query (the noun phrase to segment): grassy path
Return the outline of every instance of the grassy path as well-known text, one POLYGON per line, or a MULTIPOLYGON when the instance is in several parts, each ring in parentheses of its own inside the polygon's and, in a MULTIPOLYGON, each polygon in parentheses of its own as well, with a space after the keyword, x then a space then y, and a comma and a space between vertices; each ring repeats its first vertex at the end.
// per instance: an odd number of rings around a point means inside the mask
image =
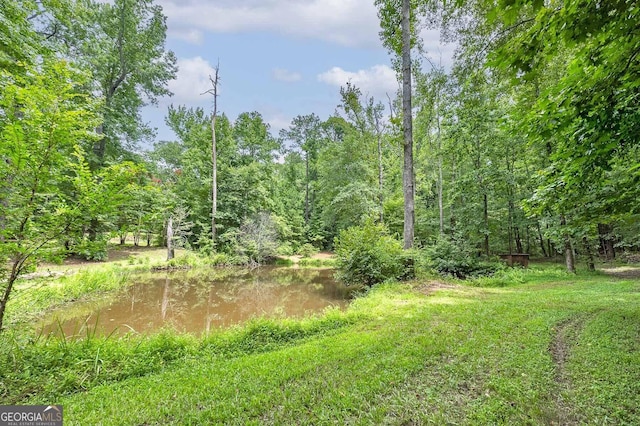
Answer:
MULTIPOLYGON (((259 321, 243 331, 235 331, 203 341, 165 337, 166 351, 180 351, 156 367, 131 377, 109 375, 109 356, 132 343, 92 342, 85 357, 105 367, 83 392, 36 394, 25 401, 31 403, 63 403, 67 424, 510 424, 640 424, 640 324, 640 281, 599 275, 574 277, 555 271, 533 269, 520 279, 526 283, 503 288, 427 287, 420 283, 383 285, 356 301, 347 313, 333 312, 323 320, 306 320, 302 328, 294 322, 279 324, 259 321)), ((131 350, 123 362, 144 362, 144 355, 156 363, 155 352, 131 350)))

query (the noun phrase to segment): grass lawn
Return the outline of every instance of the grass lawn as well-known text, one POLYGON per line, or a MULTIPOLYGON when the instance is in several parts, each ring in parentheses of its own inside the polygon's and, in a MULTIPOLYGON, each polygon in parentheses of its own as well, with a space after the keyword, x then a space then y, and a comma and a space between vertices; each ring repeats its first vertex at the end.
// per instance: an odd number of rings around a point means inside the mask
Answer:
POLYGON ((546 266, 474 283, 482 287, 429 282, 382 284, 355 301, 346 312, 330 311, 325 316, 297 321, 257 320, 244 327, 199 339, 166 333, 155 336, 102 339, 90 338, 77 342, 29 339, 7 333, 0 348, 0 403, 63 404, 66 424, 431 424, 640 424, 640 281, 597 274, 570 276, 555 266, 546 266))

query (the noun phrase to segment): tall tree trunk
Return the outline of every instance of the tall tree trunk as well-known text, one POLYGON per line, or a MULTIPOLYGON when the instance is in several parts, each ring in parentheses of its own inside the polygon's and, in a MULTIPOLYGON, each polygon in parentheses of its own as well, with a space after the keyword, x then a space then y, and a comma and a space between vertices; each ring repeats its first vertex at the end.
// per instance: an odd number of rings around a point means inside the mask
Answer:
POLYGON ((305 225, 308 226, 310 218, 310 201, 309 197, 310 193, 310 179, 309 160, 309 156, 308 151, 305 155, 305 169, 306 167, 305 176, 305 225))
POLYGON ((175 256, 174 248, 173 243, 174 243, 173 238, 173 218, 169 217, 166 230, 167 236, 167 260, 172 260, 175 256))
MULTIPOLYGON (((514 213, 515 209, 513 189, 510 184, 507 185, 508 205, 508 224, 509 230, 508 234, 509 242, 509 254, 513 254, 513 240, 515 236, 514 233, 514 213)), ((513 170, 511 158, 511 150, 507 147, 506 163, 506 167, 508 172, 510 176, 513 176, 513 170)), ((522 251, 518 250, 519 254, 522 251)))
POLYGON ((437 164, 438 168, 437 194, 438 198, 439 220, 439 230, 441 237, 444 233, 444 220, 443 197, 443 175, 442 146, 439 103, 439 91, 436 100, 436 113, 437 135, 437 150, 438 160, 437 164))
POLYGON ((516 246, 517 253, 523 253, 522 238, 521 240, 520 229, 519 227, 515 227, 514 231, 516 246))
POLYGON ((511 200, 509 200, 508 217, 508 238, 509 254, 513 254, 513 217, 512 215, 513 205, 511 200))
POLYGON ((589 271, 595 271, 595 262, 591 245, 588 239, 585 235, 585 237, 583 237, 583 242, 587 257, 587 264, 589 271))
MULTIPOLYGON (((552 243, 550 238, 548 238, 547 241, 548 253, 550 258, 556 256, 557 252, 555 249, 555 247, 552 243)), ((546 228, 549 229, 549 224, 547 224, 546 228)))
POLYGON ((572 273, 576 273, 575 264, 575 259, 572 245, 571 240, 569 233, 566 229, 567 224, 566 219, 562 214, 560 223, 563 228, 562 232, 564 241, 564 250, 566 266, 568 271, 572 273))
POLYGON ((543 256, 545 257, 549 257, 550 256, 550 252, 548 255, 545 248, 545 244, 544 239, 542 235, 540 226, 539 222, 536 222, 537 229, 539 241, 543 256))
POLYGON ((403 0, 402 7, 402 63, 403 85, 403 123, 404 145, 403 185, 404 201, 404 248, 408 249, 413 247, 414 232, 414 187, 413 154, 412 111, 412 88, 411 43, 411 30, 410 28, 411 0, 403 0))
POLYGON ((384 221, 384 205, 383 182, 384 177, 383 172, 382 134, 382 130, 380 127, 380 120, 377 112, 374 112, 375 118, 375 122, 377 138, 378 167, 378 192, 379 210, 379 214, 380 222, 383 223, 384 221))
POLYGON ((439 230, 441 237, 444 233, 444 219, 443 196, 443 171, 442 158, 438 158, 438 183, 437 187, 438 195, 439 220, 439 230))
POLYGON ((217 107, 218 88, 219 80, 219 63, 215 69, 214 77, 209 76, 213 88, 204 93, 208 93, 213 95, 213 111, 211 119, 212 141, 211 155, 212 165, 212 197, 211 220, 211 238, 212 248, 215 248, 216 242, 216 226, 217 204, 217 153, 216 134, 215 123, 216 125, 217 107))
MULTIPOLYGON (((451 229, 450 230, 450 234, 453 235, 455 231, 455 228, 457 224, 457 220, 455 214, 456 203, 456 199, 454 198, 450 206, 449 210, 450 216, 449 221, 451 229)), ((456 159, 455 153, 456 152, 452 153, 451 162, 450 185, 454 189, 457 181, 457 173, 456 166, 457 168, 456 159)))
POLYGON ((483 213, 484 225, 485 229, 484 232, 485 233, 484 238, 484 250, 487 257, 491 256, 490 255, 489 238, 489 231, 488 208, 488 197, 486 193, 483 196, 483 213))
POLYGON ((613 230, 611 225, 605 224, 598 224, 598 231, 601 243, 602 249, 607 260, 615 260, 615 243, 614 239, 610 234, 613 230))

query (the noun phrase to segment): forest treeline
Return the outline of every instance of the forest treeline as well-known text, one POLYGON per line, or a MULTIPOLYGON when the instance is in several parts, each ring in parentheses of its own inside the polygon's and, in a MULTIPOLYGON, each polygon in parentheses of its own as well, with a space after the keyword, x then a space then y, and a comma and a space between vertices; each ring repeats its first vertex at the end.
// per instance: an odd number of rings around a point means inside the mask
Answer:
MULTIPOLYGON (((275 134, 258 112, 245 112, 236 117, 218 114, 215 121, 217 183, 216 234, 212 239, 212 112, 186 105, 170 106, 165 120, 177 138, 153 143, 153 149, 141 149, 154 140, 153 131, 140 118, 141 107, 169 94, 167 83, 176 76, 176 56, 165 48, 166 18, 153 0, 116 0, 110 4, 91 0, 4 0, 0 6, 0 255, 3 277, 0 319, 16 278, 40 259, 60 259, 73 255, 104 260, 110 238, 132 236, 136 244, 167 244, 167 225, 171 220, 174 243, 208 254, 224 254, 241 263, 316 249, 332 249, 339 232, 355 226, 370 226, 399 238, 403 232, 403 113, 400 94, 389 93, 389 99, 375 99, 352 84, 344 85, 335 113, 325 120, 306 110, 293 119, 289 127, 275 134)), ((451 2, 416 0, 411 2, 415 224, 414 247, 431 247, 442 241, 473 256, 489 258, 501 253, 528 253, 534 256, 566 255, 570 269, 576 252, 591 265, 597 255, 612 259, 618 250, 637 251, 640 241, 638 214, 640 107, 640 5, 632 0, 516 1, 462 0, 451 2), (418 35, 424 27, 440 28, 444 39, 458 43, 454 64, 446 68, 424 50, 418 35)), ((400 0, 376 0, 381 24, 380 36, 400 71, 400 0)))

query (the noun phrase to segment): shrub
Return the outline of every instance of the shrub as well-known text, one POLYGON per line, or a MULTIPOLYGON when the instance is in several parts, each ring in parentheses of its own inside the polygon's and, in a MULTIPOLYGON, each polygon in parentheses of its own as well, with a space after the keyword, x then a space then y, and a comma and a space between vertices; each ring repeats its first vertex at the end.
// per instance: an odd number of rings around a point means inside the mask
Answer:
POLYGON ((405 253, 400 242, 388 235, 388 231, 383 225, 367 222, 365 225, 354 227, 341 231, 335 242, 336 264, 338 271, 337 277, 346 284, 363 284, 369 286, 391 279, 402 279, 411 275, 412 258, 405 253))
POLYGON ((232 256, 226 253, 222 252, 218 252, 213 254, 210 256, 210 262, 212 266, 225 266, 234 264, 232 256))
POLYGON ((202 263, 203 259, 194 252, 185 252, 185 253, 177 256, 167 262, 167 266, 174 268, 188 268, 198 266, 202 263))
POLYGON ((105 236, 101 236, 94 240, 84 239, 74 248, 75 253, 80 256, 84 258, 85 260, 102 261, 106 260, 108 256, 107 247, 108 240, 105 236))
POLYGON ((454 240, 447 237, 442 237, 434 245, 429 247, 425 250, 427 265, 439 274, 464 279, 470 277, 491 276, 498 270, 503 268, 502 263, 484 260, 478 257, 472 248, 462 240, 454 240))
POLYGON ((294 250, 293 246, 288 242, 284 242, 279 245, 277 249, 277 254, 281 256, 289 256, 293 255, 295 251, 294 250))
POLYGON ((298 249, 297 253, 304 258, 308 258, 312 256, 317 253, 318 253, 318 249, 311 244, 307 243, 305 243, 298 249))
POLYGON ((298 262, 298 266, 315 267, 323 267, 328 266, 328 267, 336 265, 334 259, 322 259, 314 258, 316 259, 307 258, 303 258, 298 262))

